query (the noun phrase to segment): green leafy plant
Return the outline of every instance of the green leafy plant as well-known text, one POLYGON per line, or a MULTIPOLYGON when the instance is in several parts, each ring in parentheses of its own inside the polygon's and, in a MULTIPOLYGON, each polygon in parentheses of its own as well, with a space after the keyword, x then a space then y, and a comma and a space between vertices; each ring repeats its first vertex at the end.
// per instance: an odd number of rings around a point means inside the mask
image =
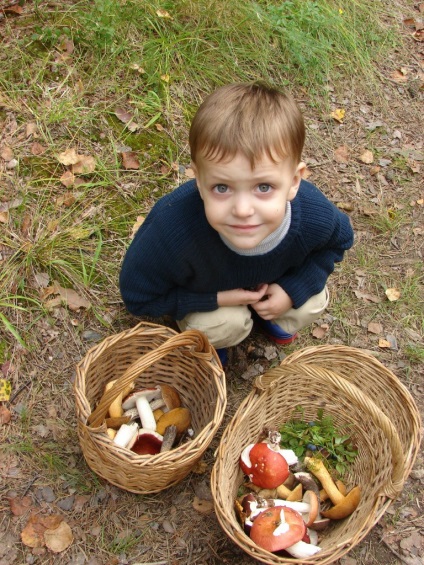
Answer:
POLYGON ((331 415, 325 415, 322 409, 318 409, 315 421, 305 421, 303 417, 305 411, 301 406, 297 406, 295 412, 300 415, 300 418, 294 418, 286 422, 280 429, 282 447, 292 449, 299 458, 303 458, 308 451, 310 451, 326 460, 329 466, 333 468, 341 475, 345 473, 348 465, 353 462, 357 454, 357 450, 354 445, 350 436, 347 426, 343 428, 337 428, 331 415))

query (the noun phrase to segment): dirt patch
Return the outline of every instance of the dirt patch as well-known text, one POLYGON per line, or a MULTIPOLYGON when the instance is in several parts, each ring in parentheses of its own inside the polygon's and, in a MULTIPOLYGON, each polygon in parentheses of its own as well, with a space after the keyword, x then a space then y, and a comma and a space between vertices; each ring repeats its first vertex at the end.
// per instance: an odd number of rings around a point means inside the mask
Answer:
MULTIPOLYGON (((18 347, 11 362, 3 365, 3 374, 12 381, 11 421, 0 428, 3 451, 0 462, 2 500, 0 504, 0 565, 21 564, 124 565, 142 563, 154 565, 209 565, 228 564, 253 565, 254 561, 225 536, 208 504, 193 507, 194 499, 211 502, 209 479, 220 434, 214 440, 198 468, 174 488, 156 495, 143 496, 127 493, 99 479, 89 470, 81 454, 75 427, 73 385, 75 365, 92 345, 110 334, 91 316, 57 307, 49 319, 32 320, 32 331, 38 346, 32 353, 18 347), (59 515, 71 529, 74 542, 58 556, 41 544, 30 547, 22 543, 21 535, 31 515, 59 515)), ((345 118, 339 122, 328 114, 318 116, 305 106, 309 136, 305 154, 312 181, 350 215, 356 232, 356 245, 330 279, 331 303, 326 315, 311 328, 303 330, 295 343, 287 348, 270 346, 262 334, 255 332, 240 346, 231 350, 228 372, 228 408, 220 433, 251 389, 253 377, 284 358, 285 353, 310 345, 344 343, 370 352, 395 373, 411 393, 422 411, 424 390, 422 367, 422 310, 423 194, 422 175, 424 164, 422 100, 423 45, 405 28, 405 48, 400 60, 387 61, 387 69, 382 69, 383 98, 372 98, 351 90, 335 92, 329 85, 332 110, 345 109, 345 118), (387 298, 386 289, 402 288, 403 296, 392 302, 387 298)), ((402 494, 367 536, 339 564, 421 565, 424 548, 424 458, 421 452, 402 494)), ((115 333, 130 327, 135 323, 118 304, 113 323, 115 333)))

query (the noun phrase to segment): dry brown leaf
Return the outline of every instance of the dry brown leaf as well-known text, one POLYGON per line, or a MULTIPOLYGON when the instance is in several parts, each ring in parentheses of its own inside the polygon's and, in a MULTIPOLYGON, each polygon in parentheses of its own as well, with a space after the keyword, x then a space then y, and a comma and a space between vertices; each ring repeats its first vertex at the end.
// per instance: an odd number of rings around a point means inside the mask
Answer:
POLYGON ((201 499, 196 496, 195 496, 193 500, 193 508, 198 512, 206 515, 212 513, 214 510, 214 506, 213 501, 201 499))
POLYGON ((317 339, 323 339, 325 336, 327 332, 324 327, 318 326, 314 328, 312 332, 312 336, 317 339))
POLYGON ((91 307, 91 303, 84 298, 78 295, 76 291, 72 289, 62 287, 55 281, 53 285, 47 288, 43 294, 43 299, 53 294, 58 294, 59 296, 45 303, 46 307, 53 308, 63 303, 68 306, 69 309, 73 311, 77 311, 82 308, 87 308, 87 309, 91 307))
POLYGON ((63 173, 59 180, 64 186, 68 188, 74 184, 75 180, 75 176, 72 172, 68 170, 63 173))
POLYGON ((70 148, 60 153, 57 158, 60 163, 66 166, 72 165, 76 163, 80 160, 80 156, 79 156, 74 148, 70 148))
POLYGON ((360 156, 359 158, 362 162, 366 164, 370 164, 373 163, 374 159, 373 153, 369 150, 365 150, 360 156))
POLYGON ((186 167, 184 173, 187 178, 191 178, 191 179, 195 178, 195 175, 193 169, 190 167, 186 167))
POLYGON ((347 163, 349 160, 349 148, 344 145, 339 147, 334 151, 334 160, 339 163, 347 163))
POLYGON ((383 331, 383 327, 380 323, 376 322, 370 322, 367 327, 368 332, 375 334, 381 334, 383 331))
POLYGON ((44 526, 40 520, 40 516, 37 514, 32 514, 29 519, 26 525, 21 533, 21 539, 24 545, 33 548, 37 548, 45 546, 44 537, 44 532, 46 528, 44 526))
POLYGON ((32 145, 30 150, 32 155, 37 156, 43 154, 48 149, 41 144, 37 142, 34 142, 32 145))
POLYGON ((390 302, 391 301, 395 301, 399 299, 401 295, 400 291, 396 288, 387 288, 385 292, 386 295, 390 302))
POLYGON ((390 342, 382 338, 380 338, 378 342, 379 347, 381 348, 385 348, 390 349, 391 347, 391 346, 390 342))
POLYGON ((364 293, 358 290, 355 290, 354 293, 356 297, 361 299, 365 301, 366 302, 380 303, 381 299, 377 296, 368 293, 364 293))
POLYGON ((206 461, 202 460, 201 460, 196 463, 196 465, 190 470, 193 472, 200 475, 205 474, 208 470, 208 465, 206 461))
POLYGON ((0 223, 8 223, 9 219, 9 214, 6 210, 5 212, 0 212, 0 223))
POLYGON ((64 206, 69 208, 70 207, 75 203, 76 199, 75 195, 71 192, 67 192, 57 197, 56 202, 57 206, 64 206))
POLYGON ((36 134, 37 130, 38 130, 37 125, 35 122, 28 122, 26 126, 26 137, 30 137, 32 135, 36 134))
POLYGON ((6 145, 2 147, 0 153, 0 157, 5 161, 10 161, 13 159, 14 155, 13 150, 8 146, 6 145))
POLYGON ((11 413, 9 409, 5 406, 4 405, 0 405, 0 425, 4 425, 9 423, 11 419, 11 413))
POLYGON ((392 80, 398 83, 405 83, 409 80, 407 74, 404 69, 401 70, 396 70, 391 73, 390 76, 392 80))
POLYGON ((16 198, 7 202, 1 202, 0 205, 0 212, 6 212, 10 210, 18 207, 22 204, 23 200, 22 198, 16 198))
POLYGON ((78 162, 72 165, 72 172, 75 174, 90 174, 95 171, 96 165, 95 158, 92 156, 86 156, 80 155, 78 162))
POLYGON ((132 120, 134 115, 130 113, 121 108, 117 108, 115 112, 116 117, 122 122, 126 124, 132 120))
POLYGON ((31 497, 27 496, 21 497, 23 498, 17 497, 13 498, 9 498, 9 502, 11 511, 15 516, 21 516, 25 514, 32 506, 32 502, 31 497))
POLYGON ((125 152, 121 153, 123 167, 127 170, 138 170, 140 167, 140 163, 138 159, 137 153, 133 151, 127 151, 129 152, 125 152))
POLYGON ((171 15, 166 10, 162 9, 158 9, 156 12, 156 13, 158 16, 158 17, 166 19, 173 19, 171 15))
POLYGON ((138 230, 145 220, 145 216, 141 216, 143 215, 139 216, 138 216, 134 225, 133 225, 130 237, 133 238, 137 232, 138 230))
POLYGON ((58 527, 51 529, 46 529, 44 532, 44 540, 46 545, 49 549, 55 553, 59 553, 67 549, 72 543, 74 538, 70 527, 65 521, 61 521, 58 527))

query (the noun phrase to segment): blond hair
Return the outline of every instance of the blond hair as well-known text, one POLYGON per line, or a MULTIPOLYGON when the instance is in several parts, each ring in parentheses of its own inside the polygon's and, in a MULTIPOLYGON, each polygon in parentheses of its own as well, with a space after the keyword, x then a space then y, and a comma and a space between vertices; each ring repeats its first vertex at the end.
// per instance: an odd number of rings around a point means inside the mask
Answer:
POLYGON ((237 153, 241 153, 250 161, 252 168, 265 155, 275 162, 288 158, 292 159, 296 164, 300 162, 305 138, 305 128, 302 114, 293 97, 274 88, 256 83, 250 84, 232 84, 219 88, 206 98, 199 108, 192 122, 189 135, 191 158, 194 164, 199 156, 212 160, 223 161, 233 158, 237 153))

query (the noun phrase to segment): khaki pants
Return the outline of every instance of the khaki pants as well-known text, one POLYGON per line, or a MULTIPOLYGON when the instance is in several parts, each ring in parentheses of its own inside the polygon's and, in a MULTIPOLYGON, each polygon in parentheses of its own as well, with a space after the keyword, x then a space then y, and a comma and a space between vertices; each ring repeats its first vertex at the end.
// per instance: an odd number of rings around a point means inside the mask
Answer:
MULTIPOLYGON (((253 324, 251 310, 246 306, 234 306, 230 307, 222 307, 210 312, 197 312, 188 314, 184 319, 176 322, 182 332, 187 329, 197 329, 205 333, 212 345, 217 349, 229 347, 236 345, 243 341, 250 334, 253 324)), ((312 297, 298 309, 292 308, 279 318, 272 321, 278 325, 287 333, 292 334, 303 327, 307 326, 317 319, 327 306, 329 301, 329 294, 326 286, 322 292, 312 297)))

